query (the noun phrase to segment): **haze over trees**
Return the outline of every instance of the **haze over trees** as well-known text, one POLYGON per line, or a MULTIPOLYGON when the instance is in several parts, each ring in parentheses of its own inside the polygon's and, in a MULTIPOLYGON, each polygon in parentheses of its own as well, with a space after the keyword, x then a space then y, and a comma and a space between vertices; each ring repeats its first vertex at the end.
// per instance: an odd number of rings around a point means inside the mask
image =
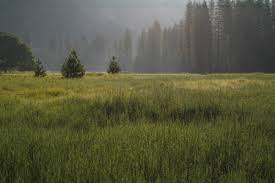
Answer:
POLYGON ((186 7, 185 19, 176 24, 172 27, 161 29, 156 21, 147 31, 143 31, 140 37, 138 54, 136 59, 135 68, 137 72, 193 72, 200 73, 223 72, 275 72, 275 42, 274 19, 275 15, 274 2, 266 1, 238 1, 220 0, 216 2, 212 1, 208 3, 204 1, 203 3, 189 2, 186 7))
MULTIPOLYGON (((109 58, 114 56, 120 59, 121 71, 147 73, 178 73, 182 72, 201 73, 234 72, 275 72, 275 2, 266 0, 248 0, 240 1, 220 0, 213 1, 193 2, 187 3, 186 8, 182 7, 183 18, 173 25, 169 26, 161 24, 158 20, 154 21, 152 25, 140 31, 132 28, 126 28, 123 32, 124 26, 120 27, 109 22, 108 28, 109 32, 103 31, 98 31, 91 36, 81 32, 78 37, 67 32, 58 31, 53 34, 47 34, 47 39, 44 46, 38 47, 33 46, 33 51, 35 55, 45 61, 45 66, 47 70, 52 70, 56 71, 60 70, 65 59, 71 49, 75 49, 78 52, 80 60, 88 71, 106 71, 106 67, 109 62, 109 58)), ((30 32, 26 32, 22 37, 31 46, 35 36, 30 32)), ((71 20, 74 24, 77 20, 71 20)))

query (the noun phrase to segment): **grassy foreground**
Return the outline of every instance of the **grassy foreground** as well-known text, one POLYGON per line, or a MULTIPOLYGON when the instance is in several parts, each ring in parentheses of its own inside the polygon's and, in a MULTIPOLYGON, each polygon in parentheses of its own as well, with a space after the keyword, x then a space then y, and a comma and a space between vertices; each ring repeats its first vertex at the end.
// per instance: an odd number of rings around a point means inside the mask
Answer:
POLYGON ((275 75, 254 74, 246 75, 120 75, 113 76, 102 74, 89 74, 82 79, 68 80, 64 79, 59 75, 52 74, 46 78, 36 79, 30 73, 0 75, 0 182, 54 182, 58 183, 77 182, 191 182, 275 182, 275 75))

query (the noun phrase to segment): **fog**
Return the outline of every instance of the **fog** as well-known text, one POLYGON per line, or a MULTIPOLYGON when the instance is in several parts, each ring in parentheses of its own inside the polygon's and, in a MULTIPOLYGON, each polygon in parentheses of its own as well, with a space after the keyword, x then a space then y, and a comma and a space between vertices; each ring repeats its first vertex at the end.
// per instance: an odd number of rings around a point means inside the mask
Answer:
POLYGON ((77 52, 87 71, 105 71, 111 57, 116 56, 124 72, 152 73, 183 72, 201 73, 234 72, 275 72, 274 52, 275 44, 275 1, 255 0, 230 1, 226 0, 199 1, 194 2, 183 0, 59 0, 0 0, 0 32, 10 32, 15 34, 31 46, 35 56, 40 59, 48 70, 56 71, 60 69, 69 52, 74 48, 77 52))
POLYGON ((174 23, 184 16, 184 1, 174 0, 142 0, 138 1, 134 0, 46 0, 0 0, 0 20, 1 24, 0 31, 11 32, 21 35, 27 33, 31 33, 33 45, 40 47, 45 46, 45 42, 49 36, 59 33, 66 33, 75 37, 83 35, 93 39, 97 33, 105 34, 113 34, 115 37, 118 32, 123 31, 127 27, 137 33, 142 29, 147 27, 152 24, 155 19, 159 20, 162 25, 170 25, 174 23))

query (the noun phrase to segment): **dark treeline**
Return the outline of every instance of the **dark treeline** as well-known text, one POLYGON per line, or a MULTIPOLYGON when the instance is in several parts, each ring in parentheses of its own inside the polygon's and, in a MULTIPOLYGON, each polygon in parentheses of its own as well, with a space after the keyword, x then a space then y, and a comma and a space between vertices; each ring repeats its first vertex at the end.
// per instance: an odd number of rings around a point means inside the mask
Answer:
POLYGON ((217 2, 212 1, 208 3, 204 2, 200 3, 188 2, 186 9, 185 19, 172 27, 162 29, 157 21, 153 25, 149 30, 143 31, 140 37, 138 51, 134 68, 136 72, 154 73, 161 72, 191 72, 200 73, 223 72, 275 72, 275 1, 271 2, 268 0, 260 0, 254 1, 252 0, 240 1, 220 0, 217 2))

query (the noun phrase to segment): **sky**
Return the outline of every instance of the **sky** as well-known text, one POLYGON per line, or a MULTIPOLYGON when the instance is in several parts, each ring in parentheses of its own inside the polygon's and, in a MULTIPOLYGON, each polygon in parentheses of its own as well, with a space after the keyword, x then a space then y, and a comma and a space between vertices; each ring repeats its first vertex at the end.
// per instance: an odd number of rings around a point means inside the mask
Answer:
POLYGON ((92 37, 98 33, 112 35, 112 31, 117 32, 121 31, 127 27, 138 33, 138 32, 152 24, 154 20, 159 20, 162 25, 165 26, 172 25, 184 16, 185 0, 0 0, 0 31, 7 32, 12 32, 18 34, 22 34, 30 31, 38 45, 45 39, 56 32, 68 33, 75 36, 79 35, 87 35, 87 37, 92 37))

